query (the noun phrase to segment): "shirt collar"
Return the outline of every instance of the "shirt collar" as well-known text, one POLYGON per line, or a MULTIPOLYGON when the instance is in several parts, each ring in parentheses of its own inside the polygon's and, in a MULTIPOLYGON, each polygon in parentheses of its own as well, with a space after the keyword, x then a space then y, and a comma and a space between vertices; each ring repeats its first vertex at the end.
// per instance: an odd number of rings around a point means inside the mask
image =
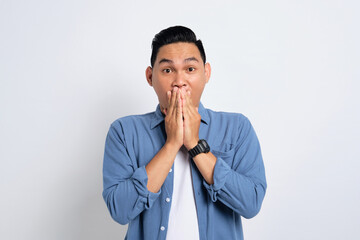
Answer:
MULTIPOLYGON (((165 115, 161 112, 160 105, 158 104, 154 115, 152 119, 150 124, 150 128, 152 129, 159 125, 160 123, 164 121, 164 119, 165 115)), ((201 117, 201 121, 208 125, 210 120, 207 111, 204 107, 200 101, 198 111, 201 117)))

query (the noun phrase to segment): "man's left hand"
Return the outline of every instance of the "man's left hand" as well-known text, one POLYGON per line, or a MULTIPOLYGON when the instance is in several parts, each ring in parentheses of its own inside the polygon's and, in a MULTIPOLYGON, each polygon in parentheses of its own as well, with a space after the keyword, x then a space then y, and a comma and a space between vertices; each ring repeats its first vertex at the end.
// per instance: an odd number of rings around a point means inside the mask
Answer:
POLYGON ((183 114, 184 132, 183 137, 184 135, 184 146, 188 149, 186 150, 190 150, 193 148, 198 144, 199 138, 199 130, 200 126, 201 118, 200 114, 198 112, 198 108, 194 106, 190 96, 190 91, 185 92, 187 91, 185 89, 181 89, 181 94, 183 106, 182 111, 183 109, 183 114))

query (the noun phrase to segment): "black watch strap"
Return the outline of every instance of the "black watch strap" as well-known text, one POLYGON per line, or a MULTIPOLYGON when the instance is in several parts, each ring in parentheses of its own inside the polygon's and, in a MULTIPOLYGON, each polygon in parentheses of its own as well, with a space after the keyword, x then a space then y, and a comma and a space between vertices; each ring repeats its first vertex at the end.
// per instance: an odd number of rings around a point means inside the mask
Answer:
POLYGON ((189 153, 192 158, 193 158, 197 155, 201 153, 208 153, 210 150, 210 148, 206 141, 207 140, 201 139, 198 142, 198 143, 193 149, 189 150, 189 153))

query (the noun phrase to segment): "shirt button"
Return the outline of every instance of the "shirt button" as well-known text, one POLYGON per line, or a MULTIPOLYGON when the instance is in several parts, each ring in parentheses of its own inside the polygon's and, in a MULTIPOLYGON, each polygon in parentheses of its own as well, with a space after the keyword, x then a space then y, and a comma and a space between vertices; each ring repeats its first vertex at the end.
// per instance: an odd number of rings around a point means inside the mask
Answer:
POLYGON ((170 202, 170 198, 166 198, 166 200, 165 198, 166 202, 170 202))
POLYGON ((165 229, 164 225, 163 227, 162 225, 160 228, 161 231, 164 231, 165 229))
POLYGON ((172 172, 172 168, 168 171, 171 172, 172 172))

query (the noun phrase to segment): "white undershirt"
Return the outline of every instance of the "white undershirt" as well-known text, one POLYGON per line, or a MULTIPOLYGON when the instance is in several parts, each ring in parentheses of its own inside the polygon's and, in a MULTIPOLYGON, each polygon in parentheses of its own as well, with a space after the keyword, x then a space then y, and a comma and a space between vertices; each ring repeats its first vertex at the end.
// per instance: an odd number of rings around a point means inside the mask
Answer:
POLYGON ((174 174, 173 193, 171 201, 171 206, 167 234, 167 240, 185 240, 183 239, 192 240, 199 239, 198 221, 197 216, 194 194, 192 182, 190 162, 188 151, 183 146, 177 154, 174 163, 174 171, 171 172, 174 174))

